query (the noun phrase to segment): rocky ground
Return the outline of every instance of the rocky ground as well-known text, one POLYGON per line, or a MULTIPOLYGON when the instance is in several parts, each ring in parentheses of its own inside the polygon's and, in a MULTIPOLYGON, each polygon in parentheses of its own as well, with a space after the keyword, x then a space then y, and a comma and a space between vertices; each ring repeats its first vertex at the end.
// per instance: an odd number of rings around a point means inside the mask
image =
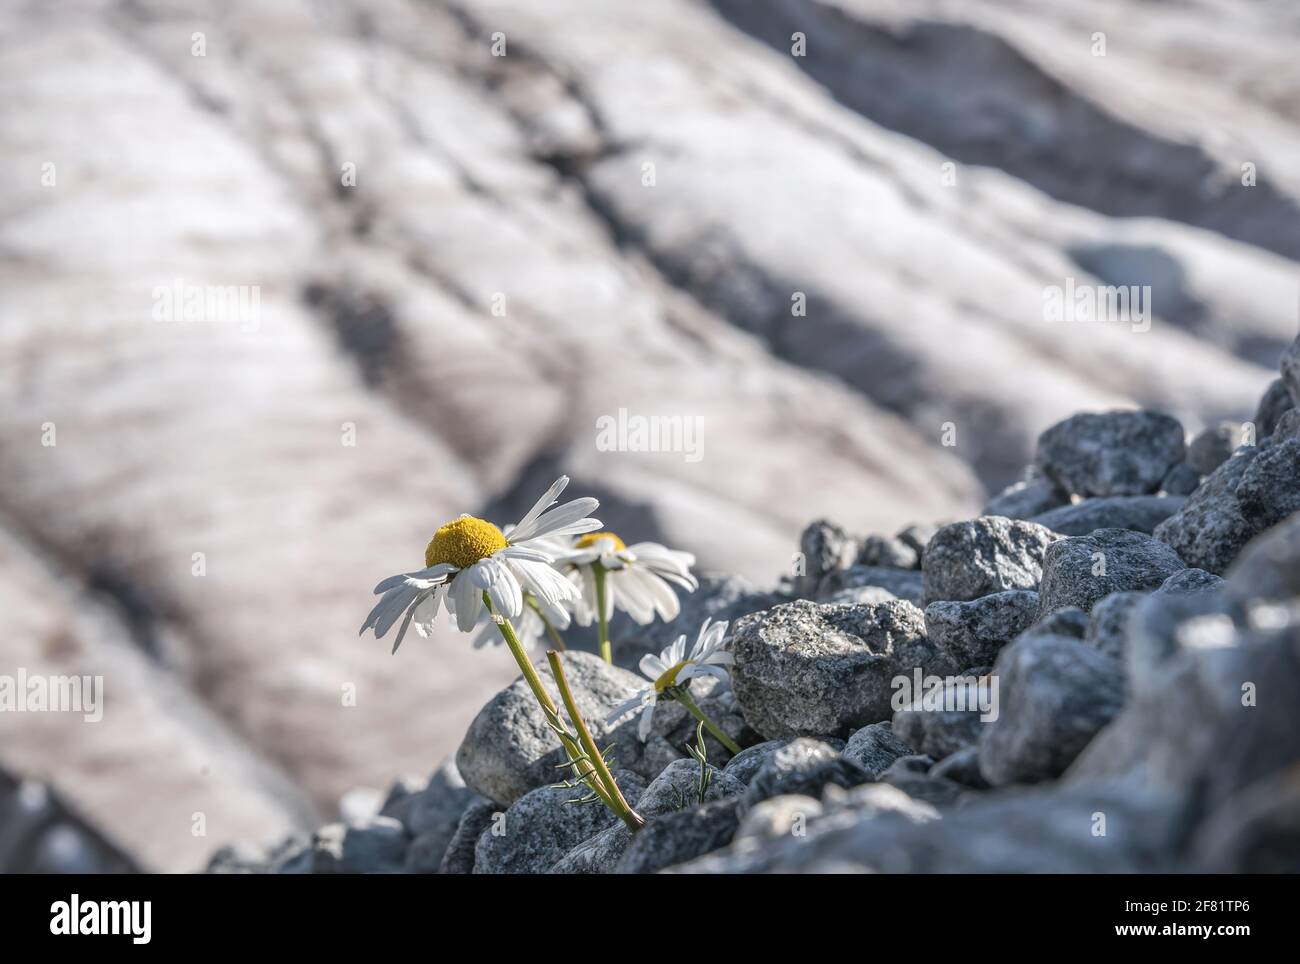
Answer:
POLYGON ((385 795, 353 800, 349 820, 285 840, 271 851, 227 847, 210 864, 216 872, 681 873, 826 872, 1300 872, 1300 709, 1300 415, 1300 342, 1298 337, 1253 422, 1259 444, 1235 446, 1230 425, 1186 439, 1178 420, 1149 410, 1071 416, 1040 435, 1033 465, 977 519, 858 538, 825 520, 810 524, 802 536, 803 571, 774 593, 757 592, 728 576, 707 579, 674 625, 657 627, 653 640, 624 640, 614 667, 585 652, 564 657, 578 703, 610 756, 627 798, 649 822, 635 835, 600 805, 571 805, 578 792, 552 785, 561 750, 521 679, 482 708, 455 755, 426 783, 398 783, 385 795), (707 617, 732 620, 733 680, 699 689, 700 704, 743 749, 734 756, 709 738, 707 787, 701 792, 701 764, 686 755, 693 722, 676 704, 658 712, 648 740, 637 739, 634 720, 607 726, 603 717, 639 684, 625 666, 646 649, 707 617), (897 681, 916 675, 996 684, 994 707, 893 700, 897 681))
MULTIPOLYGON (((1300 84, 1293 66, 1300 16, 1290 1, 1064 0, 654 0, 11 0, 0 12, 0 588, 0 672, 103 673, 110 711, 94 726, 57 713, 0 716, 0 767, 46 787, 146 869, 200 868, 218 840, 272 840, 329 821, 343 792, 428 769, 456 749, 471 718, 513 673, 500 651, 474 652, 450 632, 394 658, 355 637, 376 580, 416 561, 434 525, 463 511, 509 520, 563 470, 614 528, 695 552, 704 566, 766 585, 783 571, 806 520, 824 515, 855 532, 894 532, 902 519, 968 520, 1032 458, 1038 433, 1074 413, 1135 405, 1171 413, 1189 432, 1249 417, 1295 327, 1300 191, 1300 84), (1153 285, 1151 328, 1044 321, 1043 290, 1066 283, 1153 285), (620 411, 701 418, 704 457, 600 451, 594 420, 620 411), (155 319, 154 289, 176 284, 259 286, 258 319, 155 319), (791 56, 791 33, 806 35, 806 57, 791 56)), ((996 510, 1077 537, 1117 517, 1150 532, 1175 502, 1121 486, 1110 496, 1063 464, 1061 480, 1091 497, 1076 507, 1037 477, 999 499, 996 510)), ((907 566, 929 540, 920 530, 863 544, 864 561, 786 595, 847 602, 883 591, 917 604, 954 590, 907 566)), ((1167 538, 1184 563, 1209 568, 1253 530, 1255 516, 1214 513, 1194 497, 1167 538)), ((1204 439, 1165 490, 1185 498, 1231 437, 1204 439)), ((1264 511, 1240 460, 1215 495, 1264 511)), ((976 528, 957 538, 1030 547, 1036 530, 976 528)), ((974 570, 958 579, 962 596, 997 579, 974 570)), ((744 595, 730 578, 714 594, 744 595)))

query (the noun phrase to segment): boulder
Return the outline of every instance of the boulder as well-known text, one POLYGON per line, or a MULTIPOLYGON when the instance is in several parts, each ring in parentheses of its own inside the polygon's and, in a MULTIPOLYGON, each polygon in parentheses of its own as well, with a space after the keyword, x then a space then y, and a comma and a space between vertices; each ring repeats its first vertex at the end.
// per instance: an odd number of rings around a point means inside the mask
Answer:
POLYGON ((1122 529, 1100 529, 1086 536, 1064 538, 1047 548, 1039 592, 1040 616, 1045 616, 1063 607, 1077 607, 1089 613, 1095 603, 1110 593, 1120 591, 1156 589, 1168 576, 1187 568, 1177 553, 1163 542, 1144 534, 1122 529))
POLYGON ((743 618, 734 629, 732 681, 738 702, 749 726, 768 739, 787 739, 798 736, 846 736, 853 730, 891 717, 892 679, 917 667, 940 666, 926 637, 922 612, 910 603, 898 601, 872 605, 819 605, 806 601, 797 601, 743 618))
POLYGON ((1046 430, 1038 438, 1036 462, 1043 473, 1067 492, 1085 497, 1139 495, 1155 493, 1171 468, 1184 460, 1185 444, 1183 428, 1176 418, 1155 411, 1112 411, 1098 414, 1085 413, 1072 416, 1046 430))
POLYGON ((1036 589, 1042 573, 1042 561, 1047 548, 1060 536, 1039 524, 994 516, 985 517, 951 524, 939 530, 930 541, 922 558, 923 580, 923 598, 926 604, 941 600, 965 601, 1012 589, 1036 589))

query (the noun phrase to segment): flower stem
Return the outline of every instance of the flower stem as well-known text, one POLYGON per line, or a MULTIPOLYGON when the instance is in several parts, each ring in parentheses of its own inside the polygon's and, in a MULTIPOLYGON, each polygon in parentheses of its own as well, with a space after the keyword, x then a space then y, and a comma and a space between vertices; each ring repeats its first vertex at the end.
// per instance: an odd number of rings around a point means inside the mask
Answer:
POLYGON ((594 740, 574 700, 562 667, 559 654, 552 650, 547 652, 547 657, 566 709, 577 731, 582 747, 596 769, 599 778, 613 802, 612 808, 633 833, 637 831, 644 825, 645 820, 628 805, 594 740))
POLYGON ((531 594, 525 597, 527 603, 535 612, 541 620, 549 637, 555 646, 556 649, 562 652, 567 651, 567 647, 559 634, 536 600, 531 594))
POLYGON ((595 586, 598 633, 600 648, 600 654, 605 661, 612 665, 612 649, 609 638, 608 621, 606 615, 606 589, 605 582, 607 573, 604 567, 600 562, 596 562, 593 567, 593 573, 595 586))
MULTIPOLYGON (((559 715, 559 710, 547 691, 518 638, 509 619, 495 616, 488 594, 484 592, 483 597, 488 611, 496 623, 501 634, 517 663, 523 676, 559 738, 571 763, 582 764, 584 755, 576 740, 568 732, 559 715)), ((585 768, 581 765, 577 767, 580 777, 587 780, 590 787, 611 810, 618 811, 608 792, 596 778, 594 763, 585 768)))
POLYGON ((700 722, 708 729, 710 733, 724 745, 729 752, 735 755, 741 753, 741 748, 707 716, 689 694, 683 685, 676 693, 676 699, 700 722))

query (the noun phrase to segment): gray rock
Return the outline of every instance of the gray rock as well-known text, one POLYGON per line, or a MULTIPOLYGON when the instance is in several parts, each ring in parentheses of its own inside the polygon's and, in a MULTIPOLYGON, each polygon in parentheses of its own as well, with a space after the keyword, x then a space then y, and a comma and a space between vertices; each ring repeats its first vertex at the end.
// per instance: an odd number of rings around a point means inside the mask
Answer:
POLYGON ((723 768, 723 772, 747 785, 754 775, 770 757, 787 744, 789 740, 770 740, 742 749, 740 753, 731 758, 723 768))
POLYGON ((928 543, 942 526, 934 523, 916 523, 906 527, 896 535, 900 540, 914 549, 917 554, 919 567, 921 558, 928 543))
MULTIPOLYGON (((440 874, 471 874, 473 869, 478 838, 491 822, 495 813, 500 812, 497 805, 487 800, 481 800, 470 805, 463 814, 451 841, 447 844, 439 869, 440 874)), ((416 854, 414 859, 419 859, 420 855, 416 854)))
POLYGON ((1084 643, 1106 655, 1123 661, 1126 645, 1128 620, 1136 605, 1145 597, 1145 593, 1129 591, 1110 593, 1094 605, 1088 630, 1084 637, 1084 643))
MULTIPOLYGON (((458 751, 455 762, 466 784, 478 794, 507 806, 533 788, 555 782, 556 764, 564 761, 564 753, 523 677, 492 698, 474 718, 458 751)), ((613 742, 615 765, 640 772, 645 749, 636 735, 637 720, 633 717, 611 728, 604 720, 611 710, 644 684, 643 678, 606 663, 595 654, 571 650, 564 655, 564 669, 576 702, 600 747, 613 742)), ((538 665, 539 674, 558 703, 558 696, 548 666, 538 665)))
POLYGON ((1038 594, 1031 590, 1008 590, 969 601, 938 601, 927 606, 924 612, 926 627, 931 644, 954 666, 991 665, 1004 646, 1032 624, 1037 615, 1039 605, 1038 594))
POLYGON ((1154 589, 1172 574, 1187 568, 1176 552, 1163 542, 1141 533, 1120 529, 1100 529, 1086 536, 1068 537, 1051 545, 1046 552, 1041 583, 1039 587, 1040 615, 1045 616, 1060 608, 1073 606, 1090 613, 1094 604, 1108 594, 1119 591, 1154 589))
POLYGON ((1291 603, 1300 598, 1300 512, 1248 543, 1226 574, 1227 592, 1230 598, 1242 605, 1291 603))
POLYGON ((1121 528, 1151 534, 1158 525, 1178 511, 1184 505, 1184 497, 1171 495, 1162 496, 1149 495, 1145 496, 1117 496, 1089 499, 1035 516, 1033 521, 1063 535, 1075 536, 1088 534, 1101 528, 1121 528))
POLYGON ((1029 633, 1004 650, 993 670, 999 682, 999 713, 996 719, 984 725, 979 750, 980 769, 987 781, 996 786, 1012 783, 1032 783, 1059 776, 1099 731, 1118 714, 1124 702, 1124 673, 1120 663, 1075 639, 1029 633))
POLYGON ((408 856, 408 870, 415 859, 424 872, 436 872, 441 863, 442 856, 456 831, 463 814, 471 804, 484 799, 465 786, 453 760, 446 760, 424 787, 413 787, 400 783, 393 787, 382 807, 380 814, 399 820, 413 840, 412 849, 418 844, 419 854, 413 858, 408 856))
POLYGON ((943 683, 944 706, 968 706, 964 709, 929 708, 920 700, 894 714, 893 730, 915 753, 924 754, 935 759, 941 759, 979 742, 982 729, 978 700, 974 688, 976 677, 970 676, 961 681, 954 680, 943 683))
POLYGON ((1217 592, 1226 585, 1225 580, 1219 576, 1196 568, 1188 568, 1172 574, 1158 587, 1155 594, 1179 594, 1217 592))
POLYGON ((651 821, 633 837, 616 867, 616 872, 627 874, 648 874, 702 856, 727 845, 732 841, 739 824, 738 809, 739 799, 734 797, 715 801, 661 816, 651 821))
POLYGON ((1271 437, 1275 444, 1287 440, 1300 438, 1300 408, 1291 408, 1282 414, 1278 419, 1271 437))
POLYGON ((942 820, 917 821, 912 815, 865 808, 857 820, 851 814, 825 815, 812 824, 807 838, 785 837, 759 846, 739 839, 726 849, 674 869, 681 873, 1072 873, 1167 872, 1181 868, 1173 855, 1184 828, 1180 813, 1167 797, 1109 788, 1079 787, 1066 790, 1041 790, 993 795, 948 811, 942 820), (1106 836, 1094 834, 1099 813, 1106 818, 1106 836))
POLYGON ((606 874, 614 872, 623 855, 632 842, 634 834, 620 821, 581 843, 553 865, 548 873, 555 874, 606 874))
POLYGON ((859 566, 903 569, 908 570, 919 568, 920 554, 914 547, 897 537, 871 535, 862 539, 855 563, 859 566))
POLYGON ((884 590, 897 598, 918 604, 921 597, 923 583, 922 574, 914 570, 904 570, 879 567, 855 566, 825 576, 817 588, 818 601, 830 602, 832 598, 851 591, 873 588, 884 590))
POLYGON ((1065 607, 1046 614, 1033 628, 1034 632, 1080 639, 1084 639, 1090 625, 1090 615, 1077 607, 1065 607))
POLYGON ((1184 497, 1194 492, 1201 482, 1201 473, 1185 462, 1173 467, 1162 482, 1160 489, 1166 496, 1179 496, 1184 497))
POLYGON ((1198 830, 1192 845, 1197 872, 1221 874, 1300 874, 1300 763, 1296 763, 1253 784, 1224 801, 1198 830))
POLYGON ((734 629, 732 683, 747 724, 768 739, 786 739, 797 736, 843 736, 862 726, 891 717, 892 679, 917 667, 940 666, 925 635, 923 613, 913 605, 902 601, 860 606, 822 606, 806 601, 797 601, 743 618, 734 629))
POLYGON ((1254 418, 1257 439, 1261 440, 1272 435, 1280 418, 1297 404, 1291 396, 1284 381, 1279 378, 1271 383, 1261 399, 1254 418))
POLYGON ((805 564, 804 575, 814 584, 828 573, 848 568, 857 556, 858 548, 856 541, 837 525, 823 519, 809 524, 802 533, 800 539, 800 548, 805 564))
POLYGON ((923 598, 927 604, 939 600, 965 601, 1012 589, 1035 589, 1042 575, 1042 562, 1046 548, 1059 538, 1057 534, 1038 524, 995 516, 987 516, 945 526, 930 540, 922 559, 924 584, 923 598))
MULTIPOLYGON (((585 795, 587 791, 549 786, 532 790, 515 801, 502 815, 481 832, 476 844, 473 872, 477 874, 533 874, 546 872, 577 845, 617 822, 619 818, 601 803, 580 804, 573 802, 585 795)), ((626 771, 615 771, 614 775, 624 796, 632 806, 636 808, 643 785, 637 776, 626 771)))
POLYGON ((1070 493, 1086 497, 1147 494, 1155 492, 1170 469, 1184 460, 1185 446, 1183 428, 1176 418, 1155 411, 1113 411, 1108 413, 1075 415, 1047 429, 1038 439, 1036 462, 1044 474, 1070 493))
POLYGON ((400 822, 393 818, 378 816, 365 823, 351 826, 332 824, 321 828, 313 835, 312 844, 313 859, 310 873, 315 874, 353 874, 396 873, 402 872, 410 839, 400 822))
POLYGON ((901 757, 912 753, 913 749, 895 734, 892 722, 884 721, 863 727, 852 734, 841 752, 842 758, 854 764, 875 778, 901 757))
POLYGON ((1186 462, 1203 476, 1211 474, 1221 465, 1229 459, 1235 451, 1244 441, 1244 434, 1241 426, 1233 422, 1221 421, 1216 425, 1205 428, 1188 445, 1186 462))
POLYGON ((1291 398, 1293 405, 1300 406, 1300 334, 1291 343, 1283 353, 1280 363, 1281 378, 1285 385, 1291 398))
POLYGON ((824 787, 831 783, 845 788, 871 780, 871 774, 848 759, 842 758, 836 748, 817 740, 799 737, 772 755, 751 779, 741 798, 741 814, 759 802, 777 796, 793 794, 811 796, 819 795, 824 787))
POLYGON ((1238 450, 1234 456, 1207 477, 1179 511, 1156 527, 1153 535, 1173 547, 1187 564, 1216 573, 1223 573, 1245 545, 1258 531, 1257 525, 1244 517, 1235 492, 1252 464, 1261 454, 1261 448, 1247 446, 1238 450))
POLYGON ((901 817, 911 823, 924 823, 939 819, 940 813, 931 802, 913 797, 891 783, 875 782, 844 789, 833 785, 826 787, 823 793, 823 820, 819 820, 814 830, 818 833, 873 817, 888 814, 901 817))
MULTIPOLYGON (((1219 614, 1185 619, 1176 628, 1175 643, 1162 661, 1152 666, 1145 679, 1133 680, 1125 710, 1088 747, 1065 776, 1070 783, 1085 785, 1103 781, 1177 796, 1194 802, 1208 814, 1253 784, 1294 764, 1300 757, 1300 709, 1291 695, 1300 685, 1300 623, 1293 621, 1268 631, 1241 629, 1219 614)), ((1198 596, 1165 596, 1166 605, 1181 605, 1198 596)))
POLYGON ((1133 608, 1126 625, 1125 666, 1131 689, 1146 690, 1160 687, 1167 661, 1188 646, 1215 644, 1226 634, 1230 638, 1233 632, 1232 606, 1216 578, 1199 570, 1187 570, 1170 578, 1157 590, 1139 601, 1133 608))
POLYGON ((739 780, 709 765, 710 781, 702 801, 698 792, 700 765, 692 759, 683 759, 674 762, 667 767, 648 785, 640 796, 636 808, 643 817, 652 818, 691 806, 742 794, 746 788, 739 780))
MULTIPOLYGON (((842 589, 825 595, 818 595, 817 601, 830 605, 874 605, 897 600, 898 596, 878 586, 862 586, 842 589)), ((919 591, 914 598, 919 600, 919 591)), ((908 601, 914 601, 910 596, 908 601)))
POLYGON ((1251 537, 1278 523, 1300 509, 1300 439, 1286 439, 1265 450, 1246 468, 1234 493, 1242 516, 1251 527, 1251 537))
POLYGON ((950 781, 967 788, 980 790, 989 789, 990 785, 983 775, 979 767, 979 757, 978 746, 970 746, 956 752, 937 762, 928 773, 931 777, 950 781))
POLYGON ((982 516, 999 516, 1014 519, 1030 519, 1049 511, 1069 504, 1069 495, 1049 479, 1040 476, 1032 479, 1021 480, 1009 486, 988 502, 981 513, 982 516))
POLYGON ((900 758, 880 775, 879 782, 903 791, 909 798, 939 806, 945 806, 953 803, 966 792, 966 788, 948 779, 935 775, 932 771, 934 759, 926 755, 914 755, 900 758))
POLYGON ((823 806, 820 800, 809 796, 789 794, 771 798, 757 803, 746 811, 734 836, 737 840, 772 841, 795 835, 807 828, 808 824, 822 815, 823 806))

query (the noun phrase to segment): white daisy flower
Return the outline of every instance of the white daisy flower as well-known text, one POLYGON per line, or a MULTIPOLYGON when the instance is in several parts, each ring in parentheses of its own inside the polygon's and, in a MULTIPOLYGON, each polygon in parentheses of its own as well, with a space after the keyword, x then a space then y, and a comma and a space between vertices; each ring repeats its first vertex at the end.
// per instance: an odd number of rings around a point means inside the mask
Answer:
POLYGON ((639 625, 648 625, 656 615, 667 622, 680 614, 680 605, 673 585, 694 592, 699 583, 689 570, 695 563, 694 554, 669 549, 656 542, 641 542, 628 546, 612 531, 589 533, 575 540, 571 551, 556 561, 561 568, 571 567, 570 577, 581 590, 581 599, 573 605, 575 621, 582 626, 590 626, 594 619, 598 625, 602 655, 611 662, 607 625, 616 608, 624 611, 639 625))
POLYGON ((654 709, 659 700, 679 701, 735 753, 740 751, 698 708, 683 685, 693 677, 709 675, 727 682, 729 676, 724 667, 734 663, 734 655, 723 646, 728 625, 726 621, 714 623, 706 619, 688 655, 685 635, 679 636, 677 640, 658 655, 646 654, 639 663, 640 672, 651 681, 651 685, 639 691, 609 714, 606 722, 611 725, 629 714, 639 711, 641 716, 638 726, 638 735, 642 742, 647 740, 651 731, 654 709))
POLYGON ((600 504, 593 498, 580 498, 551 509, 570 479, 566 475, 556 481, 518 524, 508 528, 509 537, 489 521, 465 515, 437 529, 425 552, 426 569, 390 576, 374 588, 382 596, 365 621, 360 633, 372 628, 377 638, 383 637, 401 615, 405 614, 393 647, 395 653, 413 621, 420 635, 428 635, 441 606, 445 603, 461 632, 470 632, 484 611, 484 593, 494 614, 514 621, 524 612, 524 592, 531 593, 549 612, 579 598, 575 586, 551 566, 555 557, 546 551, 544 538, 575 535, 601 528, 600 521, 588 517, 600 504))

